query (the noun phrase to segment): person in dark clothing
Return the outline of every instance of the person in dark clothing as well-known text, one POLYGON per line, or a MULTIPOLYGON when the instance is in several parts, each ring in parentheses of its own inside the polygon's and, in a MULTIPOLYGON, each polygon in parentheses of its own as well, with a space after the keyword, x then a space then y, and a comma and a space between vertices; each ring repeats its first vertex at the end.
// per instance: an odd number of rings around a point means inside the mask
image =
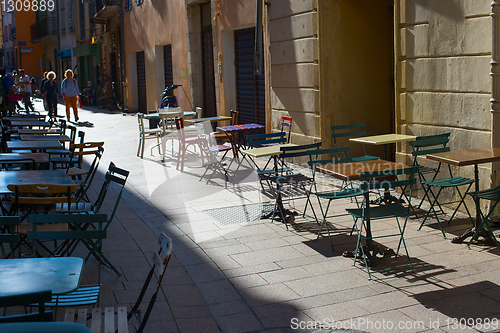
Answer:
POLYGON ((59 98, 59 93, 58 86, 55 80, 56 74, 52 71, 47 74, 48 80, 44 82, 42 89, 42 95, 44 100, 48 108, 49 118, 53 118, 57 117, 57 105, 59 98))
POLYGON ((0 67, 1 85, 0 92, 2 97, 3 97, 1 105, 2 116, 4 117, 7 116, 7 111, 11 116, 13 113, 13 104, 9 102, 8 98, 8 94, 12 89, 14 82, 12 78, 6 75, 6 69, 2 67, 1 69, 0 67))
MULTIPOLYGON (((48 73, 47 71, 43 73, 43 78, 40 85, 40 93, 42 93, 43 87, 45 82, 48 81, 47 75, 48 73)), ((44 99, 44 107, 45 111, 48 111, 48 107, 44 99)))

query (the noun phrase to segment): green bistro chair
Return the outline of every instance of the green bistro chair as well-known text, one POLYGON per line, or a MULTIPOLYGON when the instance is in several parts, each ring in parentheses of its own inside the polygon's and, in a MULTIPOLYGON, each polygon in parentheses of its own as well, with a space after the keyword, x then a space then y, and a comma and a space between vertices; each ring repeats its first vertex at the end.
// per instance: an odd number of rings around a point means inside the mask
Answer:
MULTIPOLYGON (((246 136, 247 148, 249 149, 268 146, 272 145, 276 145, 285 144, 287 141, 285 132, 278 132, 276 133, 254 134, 246 136)), ((270 157, 263 168, 259 168, 256 162, 249 156, 245 155, 245 157, 249 159, 251 166, 255 168, 257 174, 262 188, 263 188, 263 181, 266 181, 270 187, 272 187, 269 181, 269 177, 274 176, 276 171, 274 165, 270 165, 273 160, 273 157, 270 157)), ((280 165, 278 169, 278 173, 289 172, 293 170, 285 165, 280 165)))
MULTIPOLYGON (((282 199, 285 187, 291 188, 301 188, 305 194, 307 199, 305 206, 306 208, 308 204, 312 206, 310 199, 310 186, 313 180, 312 178, 301 173, 288 173, 281 171, 278 175, 274 175, 269 179, 271 183, 276 185, 275 197, 276 197, 272 220, 274 221, 274 217, 277 212, 288 229, 288 225, 286 217, 287 213, 283 205, 282 199)), ((284 146, 280 148, 281 154, 278 155, 276 163, 281 165, 285 165, 285 160, 289 158, 308 157, 308 150, 317 150, 321 146, 321 142, 311 144, 292 146, 284 146)), ((292 197, 288 200, 293 202, 296 199, 301 198, 299 197, 293 198, 293 191, 291 191, 292 197)))
MULTIPOLYGON (((444 134, 424 136, 419 136, 413 141, 409 141, 409 145, 412 147, 413 165, 418 167, 418 178, 420 183, 424 181, 435 179, 439 173, 441 166, 441 164, 434 168, 419 164, 418 158, 425 158, 425 155, 433 153, 446 152, 450 150, 447 146, 449 139, 450 133, 444 133, 444 134)), ((419 209, 426 198, 430 202, 430 200, 428 188, 424 187, 421 188, 424 192, 423 196, 418 206, 419 209)), ((417 187, 414 191, 419 190, 417 187)), ((443 213, 441 207, 439 207, 443 213)))
POLYGON ((347 211, 354 219, 357 236, 357 242, 354 257, 354 266, 358 257, 358 251, 361 251, 361 255, 368 273, 369 279, 371 279, 371 275, 369 267, 373 262, 375 258, 370 252, 376 250, 372 239, 399 236, 399 244, 395 255, 398 255, 402 243, 405 250, 409 265, 413 273, 413 269, 404 238, 404 233, 411 209, 411 188, 416 183, 415 174, 418 168, 413 166, 401 169, 380 171, 370 171, 361 173, 360 177, 364 180, 360 187, 364 194, 363 207, 354 209, 347 209, 347 211), (408 197, 410 201, 406 206, 399 202, 385 204, 376 206, 370 205, 369 194, 371 190, 379 190, 383 189, 388 196, 391 189, 399 189, 402 191, 410 190, 408 197), (371 222, 374 221, 389 218, 395 218, 398 226, 398 232, 393 234, 386 234, 379 236, 374 236, 371 231, 371 222), (363 221, 358 229, 357 220, 363 221), (403 224, 399 219, 404 219, 403 224), (366 230, 365 236, 362 234, 366 230), (403 179, 397 179, 398 176, 403 179))
MULTIPOLYGON (((365 136, 367 132, 364 130, 365 124, 363 123, 355 123, 357 124, 337 125, 331 126, 332 135, 331 135, 334 141, 334 147, 339 148, 339 140, 365 136)), ((363 142, 363 147, 364 155, 362 156, 352 158, 352 162, 366 161, 371 160, 377 160, 381 158, 375 156, 367 155, 366 148, 365 144, 363 142)), ((353 182, 342 181, 341 189, 353 188, 353 182)), ((341 157, 338 154, 337 157, 341 157)))
MULTIPOLYGON (((338 125, 331 126, 332 133, 331 135, 334 141, 334 145, 336 149, 339 144, 339 138, 351 138, 365 136, 367 132, 364 130, 365 124, 363 123, 356 123, 358 124, 338 125)), ((354 162, 379 159, 379 157, 367 155, 365 146, 363 143, 364 155, 365 156, 355 157, 351 160, 354 162)))
POLYGON ((51 301, 52 293, 49 289, 48 291, 42 291, 38 292, 5 296, 0 296, 0 308, 4 308, 4 316, 0 316, 0 323, 30 322, 39 322, 46 321, 51 322, 53 319, 53 315, 52 311, 46 311, 45 302, 51 301), (39 311, 25 314, 17 315, 5 316, 6 310, 7 307, 18 306, 28 306, 33 303, 36 303, 38 307, 39 311))
MULTIPOLYGON (((475 232, 467 245, 469 247, 473 241, 477 239, 479 235, 483 235, 483 228, 487 229, 491 237, 494 241, 498 249, 500 249, 500 244, 494 234, 488 222, 495 220, 498 220, 498 217, 491 216, 494 214, 496 206, 500 203, 500 186, 496 186, 496 187, 484 190, 473 192, 465 193, 470 196, 478 203, 481 198, 482 199, 491 201, 489 211, 485 217, 484 213, 480 209, 480 205, 479 204, 476 205, 476 209, 480 210, 481 219, 480 224, 476 227, 475 232)), ((480 222, 477 220, 476 224, 480 222)))
POLYGON ((21 223, 20 216, 0 216, 0 244, 8 243, 10 246, 10 251, 6 258, 12 258, 15 247, 20 243, 20 237, 17 233, 17 226, 21 223))
POLYGON ((424 188, 424 194, 418 208, 426 197, 430 203, 430 207, 428 211, 425 215, 418 230, 422 230, 421 229, 429 217, 431 212, 434 214, 444 238, 446 238, 443 228, 436 209, 439 209, 443 215, 444 213, 442 206, 454 203, 458 204, 448 221, 449 224, 463 203, 470 218, 470 213, 464 201, 466 192, 468 192, 474 183, 474 179, 467 178, 459 176, 453 176, 451 167, 448 163, 448 177, 442 178, 437 178, 441 168, 441 161, 435 169, 425 167, 419 164, 418 157, 425 155, 451 151, 447 144, 449 141, 449 135, 447 133, 439 135, 435 135, 408 142, 413 150, 414 161, 413 166, 417 167, 420 182, 424 188), (438 200, 444 189, 455 188, 460 198, 461 199, 442 203, 438 200), (466 188, 463 195, 459 188, 463 186, 466 188), (437 193, 433 192, 433 188, 437 188, 437 193))
MULTIPOLYGON (((325 228, 327 232, 333 252, 334 248, 329 227, 327 222, 327 218, 332 218, 349 215, 348 213, 328 216, 328 211, 333 200, 349 198, 354 198, 359 208, 359 205, 356 197, 363 195, 363 191, 359 188, 353 188, 337 191, 318 191, 316 178, 317 167, 322 165, 344 163, 352 162, 352 158, 346 156, 349 149, 349 147, 343 147, 341 148, 320 149, 307 151, 307 155, 311 158, 308 162, 312 172, 313 178, 311 193, 317 197, 322 217, 321 227, 318 233, 317 240, 322 235, 323 228, 325 228), (325 156, 331 156, 334 155, 344 155, 344 157, 338 158, 328 158, 325 156), (322 200, 327 202, 326 208, 323 207, 322 200)), ((317 223, 320 224, 316 214, 313 208, 313 213, 317 223)))

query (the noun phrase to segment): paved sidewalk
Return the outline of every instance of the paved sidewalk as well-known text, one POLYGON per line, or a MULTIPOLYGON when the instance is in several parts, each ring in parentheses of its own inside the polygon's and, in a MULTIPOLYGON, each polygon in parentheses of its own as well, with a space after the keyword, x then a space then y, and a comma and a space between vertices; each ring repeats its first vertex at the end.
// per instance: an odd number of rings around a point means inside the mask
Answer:
MULTIPOLYGON (((85 141, 105 140, 105 150, 99 170, 104 174, 110 161, 131 172, 117 217, 104 244, 104 250, 124 275, 118 278, 110 269, 104 268, 101 306, 132 303, 145 277, 158 233, 164 232, 173 239, 173 258, 163 285, 163 293, 147 326, 147 332, 286 332, 285 328, 303 327, 302 332, 311 332, 321 324, 326 331, 336 328, 369 332, 435 332, 500 331, 500 324, 494 320, 487 329, 475 324, 500 317, 500 286, 498 249, 485 245, 475 245, 468 249, 462 244, 452 244, 449 240, 469 227, 470 223, 463 215, 444 227, 449 239, 444 239, 437 225, 425 226, 418 232, 419 220, 410 220, 405 235, 415 274, 408 269, 379 273, 389 262, 385 257, 373 270, 372 281, 368 280, 366 271, 340 254, 354 248, 355 236, 349 236, 353 218, 347 216, 336 219, 333 237, 335 252, 331 251, 328 237, 315 241, 318 228, 309 209, 305 218, 298 216, 288 229, 281 223, 254 219, 269 198, 263 193, 253 172, 244 165, 238 172, 238 183, 224 188, 224 180, 217 176, 210 185, 198 180, 204 169, 196 153, 189 154, 184 173, 178 172, 169 145, 166 162, 162 162, 158 151, 147 148, 143 159, 137 158, 138 136, 137 116, 89 108, 80 110, 79 129, 86 132, 85 141), (469 317, 476 320, 474 327, 460 327, 469 317)), ((397 227, 393 221, 380 221, 373 225, 373 233, 389 232, 397 227)), ((91 260, 85 267, 85 282, 92 283, 97 263, 91 260)), ((334 202, 332 212, 342 212, 352 204, 349 200, 334 202)), ((398 239, 389 238, 379 241, 386 247, 397 248, 398 239)), ((102 177, 96 177, 93 187, 94 197, 102 182, 102 177)), ((303 211, 303 201, 296 209, 303 211)), ((153 140, 148 140, 147 147, 153 145, 153 140)))

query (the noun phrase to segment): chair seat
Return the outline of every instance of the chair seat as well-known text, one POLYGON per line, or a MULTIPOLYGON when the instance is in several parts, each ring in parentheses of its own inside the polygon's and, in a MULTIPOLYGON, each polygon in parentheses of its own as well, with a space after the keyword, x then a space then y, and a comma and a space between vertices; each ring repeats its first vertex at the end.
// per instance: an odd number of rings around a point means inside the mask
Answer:
MULTIPOLYGON (((87 285, 81 286, 75 291, 67 294, 61 295, 53 295, 52 301, 44 303, 47 307, 61 307, 81 305, 89 305, 96 304, 98 299, 100 289, 100 285, 87 285)), ((36 304, 31 304, 31 306, 36 306, 36 304)))
POLYGON ((347 209, 345 210, 355 218, 372 219, 378 219, 394 217, 399 216, 404 216, 408 215, 408 208, 398 203, 392 203, 394 204, 375 206, 377 207, 370 207, 367 214, 365 208, 347 209))
POLYGON ((336 199, 349 198, 361 195, 364 194, 362 190, 358 188, 354 188, 356 189, 350 189, 342 191, 330 192, 321 192, 313 193, 317 196, 324 199, 336 199))
POLYGON ((87 174, 89 171, 89 169, 85 169, 73 167, 74 168, 69 168, 66 173, 69 176, 75 176, 87 174))
POLYGON ((352 158, 353 163, 354 162, 366 161, 373 160, 378 160, 381 158, 374 156, 367 155, 365 156, 358 157, 352 158))
POLYGON ((422 181, 422 184, 429 185, 427 186, 448 187, 454 187, 474 183, 473 179, 466 178, 458 176, 459 177, 454 177, 437 179, 426 181, 422 181))
POLYGON ((68 205, 67 203, 61 204, 57 204, 55 209, 56 213, 75 213, 92 212, 91 203, 87 202, 79 202, 77 203, 71 203, 70 210, 68 210, 68 205))
POLYGON ((279 184, 288 183, 295 183, 310 182, 313 180, 312 178, 307 176, 300 173, 295 174, 285 175, 280 176, 276 176, 270 177, 271 181, 275 182, 279 184))
MULTIPOLYGON (((275 174, 276 172, 276 170, 274 169, 266 169, 264 170, 257 170, 257 174, 260 175, 266 175, 275 174)), ((289 172, 293 170, 291 167, 286 167, 284 168, 280 168, 278 169, 278 173, 289 172)))
POLYGON ((147 135, 157 135, 161 133, 162 133, 162 129, 160 128, 156 128, 154 129, 150 129, 146 130, 145 129, 143 133, 147 135))
MULTIPOLYGON (((91 331, 95 333, 106 332, 119 332, 126 333, 128 332, 127 313, 127 307, 117 307, 117 311, 112 307, 106 307, 103 312, 100 308, 95 308, 91 310, 91 319, 90 324, 91 331), (100 329, 104 326, 104 330, 100 329), (115 321, 115 315, 117 316, 115 321)), ((76 312, 75 309, 67 309, 65 313, 64 322, 75 322, 86 325, 87 319, 87 309, 80 309, 76 312)))
POLYGON ((496 186, 496 187, 488 189, 478 191, 474 192, 467 192, 466 194, 471 196, 475 198, 483 199, 493 201, 500 201, 500 186, 496 186))

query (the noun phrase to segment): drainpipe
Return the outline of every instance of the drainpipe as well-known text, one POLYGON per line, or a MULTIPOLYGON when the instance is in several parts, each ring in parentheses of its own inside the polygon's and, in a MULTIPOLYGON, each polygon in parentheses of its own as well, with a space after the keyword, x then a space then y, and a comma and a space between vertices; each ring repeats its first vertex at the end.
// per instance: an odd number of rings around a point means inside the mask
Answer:
POLYGON ((122 99, 123 107, 123 111, 128 111, 127 109, 126 88, 125 83, 126 85, 126 75, 124 61, 125 56, 124 47, 124 41, 123 18, 123 8, 122 1, 120 0, 119 2, 120 10, 119 14, 120 24, 120 59, 121 77, 122 99))
MULTIPOLYGON (((493 0, 491 4, 492 30, 492 57, 490 70, 490 74, 492 78, 491 96, 490 103, 491 101, 492 124, 492 147, 496 148, 500 148, 500 0, 493 0)), ((492 185, 495 186, 499 184, 500 180, 500 162, 492 163, 492 185)))

